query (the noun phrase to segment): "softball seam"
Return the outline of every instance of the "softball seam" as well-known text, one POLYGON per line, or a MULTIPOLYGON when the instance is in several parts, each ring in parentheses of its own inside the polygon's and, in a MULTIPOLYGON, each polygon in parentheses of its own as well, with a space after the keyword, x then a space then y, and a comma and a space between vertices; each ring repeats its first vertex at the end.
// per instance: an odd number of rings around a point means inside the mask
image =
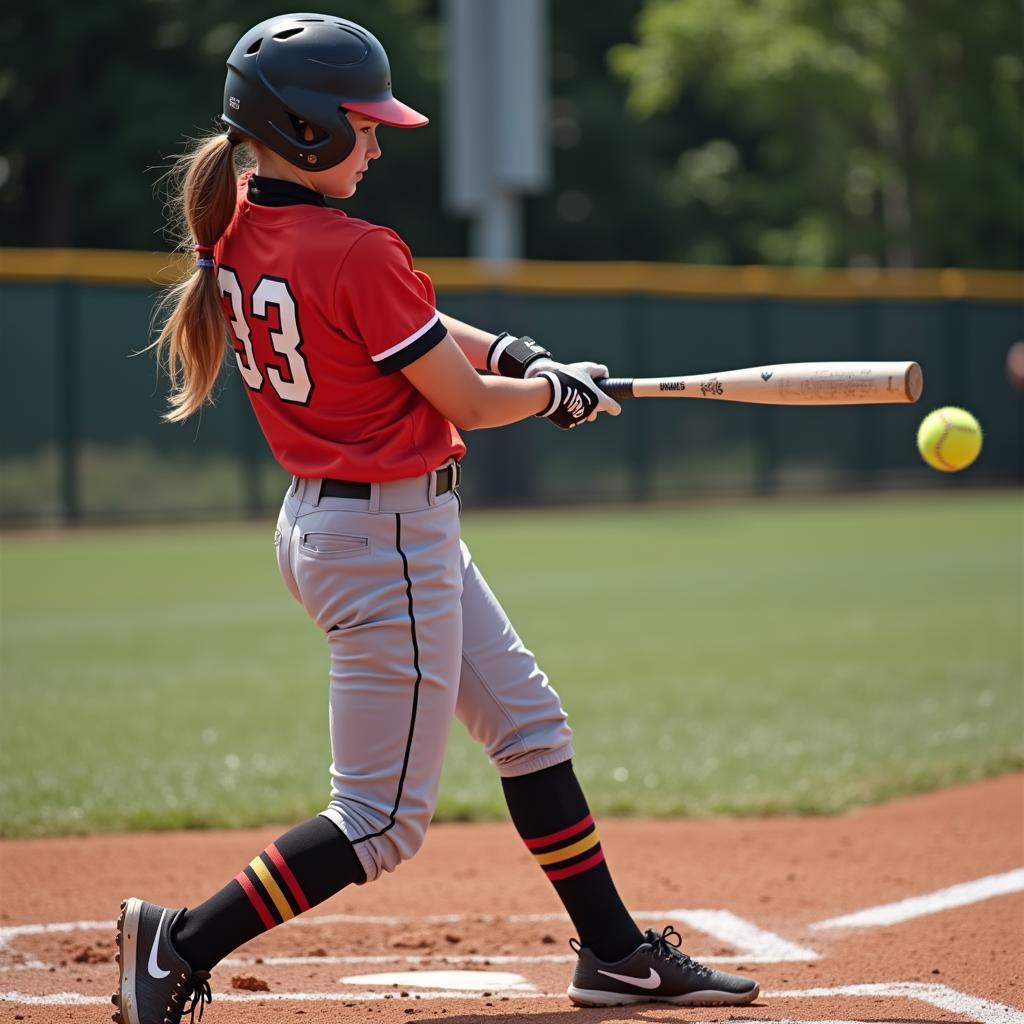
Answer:
POLYGON ((934 447, 934 453, 937 460, 950 471, 955 472, 960 468, 953 465, 944 459, 941 448, 953 430, 959 430, 964 431, 970 434, 975 432, 974 428, 962 426, 952 423, 944 414, 940 412, 940 417, 945 427, 943 432, 934 447))

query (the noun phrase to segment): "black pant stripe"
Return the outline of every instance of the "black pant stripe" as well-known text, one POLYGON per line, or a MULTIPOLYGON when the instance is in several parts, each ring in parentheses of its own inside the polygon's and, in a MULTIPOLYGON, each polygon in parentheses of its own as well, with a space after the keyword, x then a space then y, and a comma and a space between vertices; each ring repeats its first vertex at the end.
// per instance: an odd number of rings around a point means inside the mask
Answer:
POLYGON ((418 698, 422 675, 419 663, 419 652, 415 620, 412 582, 409 573, 408 559, 401 546, 401 516, 396 512, 396 548, 402 560, 407 595, 413 653, 413 664, 416 675, 413 694, 411 714, 401 773, 394 805, 389 817, 389 822, 384 828, 374 833, 352 840, 353 845, 381 836, 394 826, 404 787, 415 729, 418 705, 418 698))

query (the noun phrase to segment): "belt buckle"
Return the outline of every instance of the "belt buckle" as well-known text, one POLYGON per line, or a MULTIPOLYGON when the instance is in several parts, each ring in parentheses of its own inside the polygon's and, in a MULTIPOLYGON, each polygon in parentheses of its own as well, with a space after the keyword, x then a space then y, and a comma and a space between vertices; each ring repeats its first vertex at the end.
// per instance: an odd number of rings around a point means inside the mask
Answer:
POLYGON ((435 499, 448 492, 456 490, 461 480, 461 468, 460 463, 453 461, 447 465, 435 471, 435 482, 434 493, 435 499))

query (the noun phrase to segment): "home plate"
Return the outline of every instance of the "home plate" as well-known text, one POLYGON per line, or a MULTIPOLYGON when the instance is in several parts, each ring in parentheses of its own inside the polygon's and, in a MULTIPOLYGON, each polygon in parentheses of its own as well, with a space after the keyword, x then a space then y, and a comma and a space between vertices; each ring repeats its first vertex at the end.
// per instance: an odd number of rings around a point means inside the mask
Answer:
POLYGON ((346 984, 364 986, 394 985, 409 988, 441 989, 451 991, 533 991, 533 987, 520 974, 504 972, 467 971, 450 970, 446 971, 418 971, 369 974, 343 977, 339 981, 346 984))

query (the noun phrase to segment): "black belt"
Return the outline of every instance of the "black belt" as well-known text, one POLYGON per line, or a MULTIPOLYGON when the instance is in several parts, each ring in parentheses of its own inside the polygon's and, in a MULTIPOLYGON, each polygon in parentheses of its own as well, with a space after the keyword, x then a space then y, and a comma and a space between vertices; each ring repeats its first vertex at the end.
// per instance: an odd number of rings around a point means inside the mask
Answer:
MULTIPOLYGON (((326 478, 321 481, 320 497, 352 498, 369 500, 371 494, 371 483, 326 478)), ((452 463, 436 471, 437 482, 435 495, 440 496, 458 487, 461 481, 461 465, 457 463, 452 463)))

